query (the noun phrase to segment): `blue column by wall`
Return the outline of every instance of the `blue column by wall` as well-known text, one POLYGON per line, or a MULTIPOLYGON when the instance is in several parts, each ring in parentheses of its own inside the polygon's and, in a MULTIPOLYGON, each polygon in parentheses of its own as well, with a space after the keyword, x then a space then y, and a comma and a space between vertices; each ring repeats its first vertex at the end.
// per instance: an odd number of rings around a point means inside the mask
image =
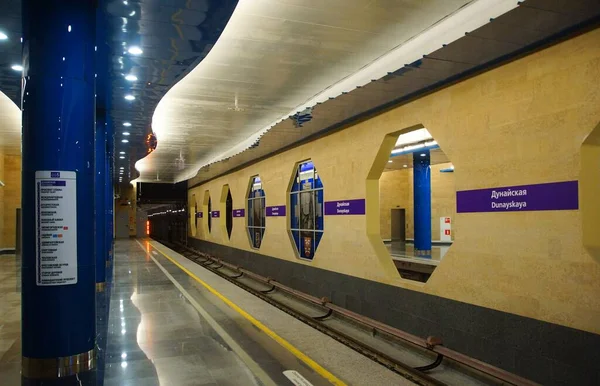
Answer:
POLYGON ((114 192, 113 181, 114 149, 114 126, 111 118, 107 116, 106 137, 107 141, 106 154, 106 192, 105 196, 106 202, 106 246, 108 254, 106 263, 107 265, 107 280, 112 281, 114 246, 114 192))
POLYGON ((91 0, 23 0, 23 99, 22 196, 23 230, 22 277, 22 374, 25 379, 68 377, 79 371, 78 380, 88 376, 95 365, 95 295, 94 218, 94 66, 95 2, 91 0), (41 286, 36 283, 36 246, 39 240, 36 231, 36 171, 70 171, 76 174, 76 243, 77 283, 41 286), (60 370, 56 358, 63 358, 68 365, 60 370), (75 366, 75 360, 83 361, 75 366))
POLYGON ((106 262, 108 255, 106 240, 106 222, 107 218, 105 209, 106 201, 105 197, 106 193, 105 185, 106 183, 106 111, 99 107, 96 111, 95 155, 95 203, 94 207, 95 211, 94 216, 95 238, 96 280, 97 286, 97 290, 101 291, 104 290, 106 279, 106 262))
POLYGON ((413 178, 414 200, 414 241, 415 253, 419 255, 431 255, 431 242, 432 238, 431 233, 431 186, 430 163, 430 150, 418 151, 413 153, 413 178))

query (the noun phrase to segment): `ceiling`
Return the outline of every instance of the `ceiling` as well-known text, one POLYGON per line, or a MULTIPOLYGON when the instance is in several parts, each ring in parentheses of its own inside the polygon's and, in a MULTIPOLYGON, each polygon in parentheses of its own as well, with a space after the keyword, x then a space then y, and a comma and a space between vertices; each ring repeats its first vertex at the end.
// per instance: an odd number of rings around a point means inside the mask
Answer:
MULTIPOLYGON (((106 85, 107 109, 115 129, 115 181, 122 177, 123 185, 137 177, 136 161, 143 181, 173 182, 193 177, 191 184, 202 182, 291 146, 338 129, 348 123, 489 68, 597 23, 600 17, 600 2, 596 0, 399 0, 353 0, 350 7, 346 0, 190 0, 98 0, 107 17, 105 33, 110 60, 106 85), (146 138, 153 131, 157 132, 158 146, 149 156, 146 138), (140 47, 141 53, 129 53, 131 47, 140 47), (136 97, 132 102, 123 99, 128 93, 136 97), (135 75, 136 81, 126 81, 125 75, 135 75), (122 166, 125 174, 116 174, 122 166), (300 117, 293 115, 306 109, 300 117)), ((0 0, 0 30, 10 38, 0 42, 0 90, 6 97, 0 96, 0 133, 4 146, 15 151, 20 148, 20 137, 16 135, 20 122, 7 125, 6 114, 16 116, 14 107, 20 104, 20 73, 9 68, 21 62, 21 0, 0 0)))
MULTIPOLYGON (((591 28, 597 28, 600 24, 600 0, 526 0, 521 2, 497 0, 479 0, 464 7, 451 17, 445 19, 357 73, 371 75, 371 81, 354 83, 362 86, 353 88, 346 92, 337 85, 330 87, 338 90, 335 98, 317 101, 310 114, 310 120, 299 126, 296 117, 287 117, 264 133, 253 146, 241 153, 201 168, 195 177, 188 181, 189 186, 194 186, 316 138, 342 129, 349 124, 369 117, 391 108, 411 101, 420 96, 467 78, 540 49, 591 28), (494 18, 489 13, 497 13, 494 18)), ((339 83, 349 87, 347 80, 354 80, 354 75, 339 83)))
POLYGON ((212 50, 203 61, 169 91, 159 103, 153 116, 152 127, 158 138, 158 149, 135 165, 142 172, 139 181, 180 181, 193 177, 201 167, 239 153, 254 144, 267 129, 331 86, 348 77, 470 2, 465 0, 353 0, 350 7, 347 0, 241 0, 225 30, 212 50))
MULTIPOLYGON (((154 109, 166 92, 204 58, 218 39, 237 4, 236 0, 97 0, 103 18, 97 18, 98 34, 97 44, 99 53, 106 46, 105 55, 109 56, 107 75, 98 74, 97 91, 97 103, 106 109, 115 129, 115 156, 114 179, 118 182, 120 167, 124 167, 123 184, 138 176, 133 163, 148 154, 147 136, 152 132, 151 120, 154 109), (136 81, 126 81, 125 75, 135 75, 136 81), (132 102, 123 98, 127 93, 135 97, 132 102), (135 46, 142 51, 134 54, 128 51, 135 46), (127 128, 123 123, 131 123, 127 128)), ((0 31, 8 35, 8 40, 0 40, 0 89, 13 103, 14 107, 20 106, 20 94, 21 72, 12 70, 12 65, 21 63, 21 0, 0 0, 0 31)), ((6 130, 4 122, 0 122, 0 134, 6 130)), ((6 99, 0 98, 0 104, 7 103, 6 99)), ((102 68, 101 64, 97 63, 97 69, 102 68)))
MULTIPOLYGON (((384 169, 384 172, 388 171, 404 169, 405 168, 413 168, 413 153, 405 153, 398 155, 394 156, 390 156, 389 161, 393 161, 387 163, 384 169)), ((436 165, 451 162, 444 152, 440 148, 430 149, 430 165, 436 165)))

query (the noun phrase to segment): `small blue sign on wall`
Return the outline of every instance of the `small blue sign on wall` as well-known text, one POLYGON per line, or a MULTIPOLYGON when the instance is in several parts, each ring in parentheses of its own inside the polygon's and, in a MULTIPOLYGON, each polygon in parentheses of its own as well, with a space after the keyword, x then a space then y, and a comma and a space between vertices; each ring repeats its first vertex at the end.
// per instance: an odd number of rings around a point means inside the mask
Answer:
POLYGON ((220 216, 220 211, 212 211, 211 216, 213 218, 219 218, 220 216))

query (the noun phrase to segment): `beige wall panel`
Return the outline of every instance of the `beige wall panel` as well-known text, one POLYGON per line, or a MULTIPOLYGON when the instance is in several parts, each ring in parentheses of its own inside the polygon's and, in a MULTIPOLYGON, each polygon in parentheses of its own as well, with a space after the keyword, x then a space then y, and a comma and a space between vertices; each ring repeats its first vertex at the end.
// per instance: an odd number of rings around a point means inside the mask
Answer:
MULTIPOLYGON (((328 136, 285 152, 190 190, 200 195, 209 187, 214 201, 223 184, 246 186, 251 175, 260 174, 263 180, 268 206, 287 203, 287 188, 296 162, 311 158, 323 180, 325 201, 366 197, 366 180, 385 135, 422 123, 431 133, 455 166, 453 190, 447 180, 447 191, 571 180, 579 179, 582 142, 600 121, 600 92, 598 86, 600 75, 600 28, 588 33, 401 106, 328 136)), ((259 253, 462 301, 593 332, 600 333, 600 271, 600 266, 583 247, 581 211, 568 211, 456 214, 453 220, 454 244, 426 285, 402 279, 393 269, 379 239, 367 236, 366 222, 380 224, 378 209, 363 216, 330 216, 325 218, 325 233, 313 262, 305 262, 296 258, 287 233, 288 220, 281 218, 268 218, 265 238, 259 253)), ((229 245, 250 251, 247 238, 237 236, 229 245)), ((448 195, 435 203, 449 210, 454 204, 448 195)), ((380 200, 376 195, 367 199, 371 202, 380 200)))
MULTIPOLYGON (((5 217, 6 213, 4 200, 4 196, 6 191, 5 187, 0 187, 0 248, 10 248, 6 244, 4 239, 5 217)), ((5 157, 4 153, 0 148, 0 181, 5 181, 5 172, 4 161, 5 157)))
POLYGON ((16 238, 16 209, 21 207, 21 155, 6 155, 4 158, 4 177, 0 179, 5 183, 4 187, 0 189, 4 190, 3 205, 3 215, 4 219, 3 234, 3 241, 0 247, 7 248, 15 248, 16 238))

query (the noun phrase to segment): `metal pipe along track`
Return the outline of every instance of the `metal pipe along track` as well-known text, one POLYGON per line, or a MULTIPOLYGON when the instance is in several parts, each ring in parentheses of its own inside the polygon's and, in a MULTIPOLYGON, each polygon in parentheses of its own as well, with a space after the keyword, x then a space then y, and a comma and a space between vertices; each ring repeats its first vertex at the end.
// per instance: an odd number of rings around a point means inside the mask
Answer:
POLYGON ((422 385, 471 384, 475 385, 488 384, 505 384, 529 386, 538 384, 519 376, 445 347, 441 338, 431 336, 426 339, 416 336, 333 304, 326 298, 318 298, 286 286, 272 279, 268 278, 181 244, 174 244, 159 240, 192 261, 229 281, 360 353, 417 384, 422 385), (398 357, 404 357, 412 351, 412 361, 430 361, 419 365, 409 365, 398 357), (313 311, 318 314, 312 315, 313 311))

